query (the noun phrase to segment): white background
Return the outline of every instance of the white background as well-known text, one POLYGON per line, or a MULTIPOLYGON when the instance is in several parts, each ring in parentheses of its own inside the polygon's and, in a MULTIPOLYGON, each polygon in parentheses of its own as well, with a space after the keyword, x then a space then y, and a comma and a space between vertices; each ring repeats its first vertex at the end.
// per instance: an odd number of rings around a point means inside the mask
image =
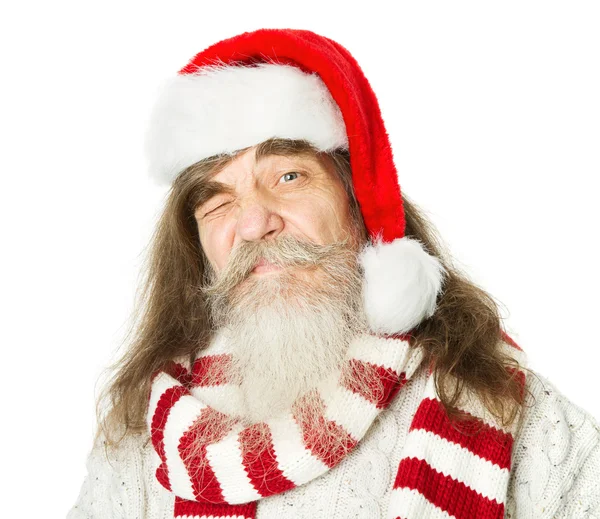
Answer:
POLYGON ((600 419, 598 380, 599 249, 600 97, 600 10, 598 2, 506 1, 500 2, 362 2, 243 2, 19 2, 0 12, 2 186, 0 190, 2 343, 4 360, 1 374, 4 493, 2 517, 63 517, 74 503, 83 479, 94 426, 94 400, 101 371, 115 356, 128 322, 143 254, 166 193, 147 179, 142 148, 144 127, 161 80, 181 69, 193 55, 218 40, 263 27, 310 29, 340 42, 357 58, 379 98, 404 192, 427 211, 452 251, 473 278, 504 305, 503 315, 514 339, 528 352, 532 367, 555 383, 574 402, 600 419))

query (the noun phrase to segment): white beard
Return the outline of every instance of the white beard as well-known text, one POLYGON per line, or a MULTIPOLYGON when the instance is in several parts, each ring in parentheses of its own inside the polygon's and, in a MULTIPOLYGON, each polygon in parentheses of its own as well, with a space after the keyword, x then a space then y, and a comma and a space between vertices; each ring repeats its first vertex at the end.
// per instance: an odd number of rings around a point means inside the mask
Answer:
MULTIPOLYGON (((230 376, 240 384, 242 406, 233 414, 249 425, 269 419, 288 409, 296 399, 339 370, 344 360, 350 342, 357 334, 365 333, 367 327, 362 305, 362 279, 356 263, 356 255, 348 248, 343 252, 330 255, 319 267, 305 268, 292 267, 288 270, 248 276, 231 291, 226 301, 221 298, 214 306, 218 307, 216 319, 233 353, 230 376)), ((318 405, 307 396, 309 405, 318 405)))
MULTIPOLYGON (((233 369, 241 374, 240 387, 244 405, 239 414, 251 423, 264 420, 288 409, 297 398, 339 369, 344 359, 348 346, 356 331, 349 326, 344 314, 345 305, 336 300, 320 301, 311 290, 299 290, 293 302, 276 295, 278 279, 270 279, 257 281, 246 297, 265 303, 256 305, 240 304, 228 327, 228 336, 234 351, 233 369)), ((272 278, 279 274, 268 274, 272 278)))

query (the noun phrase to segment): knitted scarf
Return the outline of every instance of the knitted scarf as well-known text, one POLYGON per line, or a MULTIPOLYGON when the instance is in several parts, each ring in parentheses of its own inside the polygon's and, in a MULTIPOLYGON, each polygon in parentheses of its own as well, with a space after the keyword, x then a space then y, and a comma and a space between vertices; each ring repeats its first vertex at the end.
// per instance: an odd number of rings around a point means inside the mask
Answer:
MULTIPOLYGON (((323 404, 322 416, 315 417, 327 431, 345 443, 347 449, 325 448, 314 439, 309 421, 298 420, 293 407, 287 413, 262 423, 244 426, 226 412, 237 404, 238 386, 212 376, 212 385, 205 384, 209 373, 213 375, 231 358, 226 344, 216 340, 196 358, 192 366, 183 359, 175 360, 153 375, 147 418, 152 444, 157 454, 155 475, 161 485, 175 495, 174 516, 189 519, 254 519, 260 499, 308 483, 339 464, 364 436, 379 413, 386 408, 422 363, 422 350, 409 346, 409 335, 368 335, 357 338, 350 346, 345 359, 354 369, 376 374, 383 390, 375 402, 338 374, 332 375, 333 385, 326 391, 318 388, 323 404), (226 426, 203 444, 201 451, 190 456, 191 448, 199 434, 207 434, 192 426, 202 417, 211 414, 221 419, 226 426), (265 444, 258 455, 247 448, 250 438, 266 429, 265 444)), ((457 407, 471 415, 475 429, 458 428, 449 419, 437 395, 432 369, 429 365, 425 390, 412 420, 396 474, 387 519, 439 518, 451 516, 460 519, 503 519, 511 465, 511 453, 518 419, 509 429, 500 425, 473 394, 467 391, 457 407)), ((525 353, 504 333, 499 347, 526 367, 525 353)), ((525 385, 524 371, 518 371, 520 384, 525 385)))

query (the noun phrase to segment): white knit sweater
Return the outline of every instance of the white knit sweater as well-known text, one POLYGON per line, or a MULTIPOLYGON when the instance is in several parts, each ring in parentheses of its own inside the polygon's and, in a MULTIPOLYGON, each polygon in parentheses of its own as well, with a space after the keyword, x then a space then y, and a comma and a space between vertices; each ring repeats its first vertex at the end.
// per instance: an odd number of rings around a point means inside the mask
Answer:
MULTIPOLYGON (((562 395, 549 380, 539 375, 529 374, 528 386, 534 397, 529 399, 524 410, 522 426, 515 440, 505 518, 522 519, 600 519, 600 425, 595 418, 562 395)), ((289 491, 262 499, 257 506, 257 519, 350 519, 385 519, 395 475, 411 419, 420 401, 426 378, 425 370, 420 369, 399 393, 389 407, 380 414, 360 443, 341 463, 313 481, 289 491)), ((174 495, 159 484, 153 473, 155 451, 144 434, 126 438, 121 448, 107 459, 101 439, 90 452, 86 465, 88 471, 75 504, 68 513, 67 519, 173 519, 174 495)))

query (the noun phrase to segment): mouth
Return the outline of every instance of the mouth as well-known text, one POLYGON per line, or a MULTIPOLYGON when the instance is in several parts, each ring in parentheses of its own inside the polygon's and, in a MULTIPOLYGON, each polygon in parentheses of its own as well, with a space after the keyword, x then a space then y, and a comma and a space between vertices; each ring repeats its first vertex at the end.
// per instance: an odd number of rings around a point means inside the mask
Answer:
POLYGON ((261 259, 256 265, 252 271, 252 273, 262 273, 273 272, 282 270, 282 268, 276 265, 272 264, 268 262, 263 259, 261 259))

